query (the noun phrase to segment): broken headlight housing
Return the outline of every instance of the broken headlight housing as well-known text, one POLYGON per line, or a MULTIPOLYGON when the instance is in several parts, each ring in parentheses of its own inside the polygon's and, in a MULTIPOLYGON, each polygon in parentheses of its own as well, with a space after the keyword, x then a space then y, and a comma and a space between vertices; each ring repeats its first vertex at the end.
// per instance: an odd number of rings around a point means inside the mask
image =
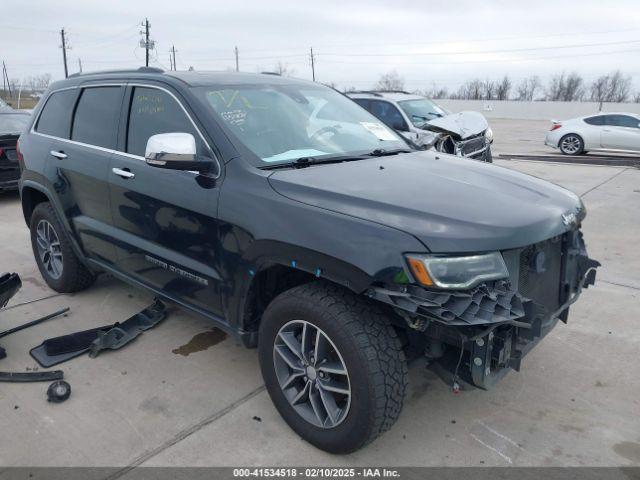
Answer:
POLYGON ((492 252, 485 254, 462 256, 451 256, 411 254, 407 255, 409 265, 415 279, 425 286, 447 289, 469 289, 483 282, 507 278, 509 274, 501 252, 492 252))
POLYGON ((492 143, 494 138, 494 135, 492 130, 491 127, 488 127, 485 132, 485 138, 487 142, 492 143))

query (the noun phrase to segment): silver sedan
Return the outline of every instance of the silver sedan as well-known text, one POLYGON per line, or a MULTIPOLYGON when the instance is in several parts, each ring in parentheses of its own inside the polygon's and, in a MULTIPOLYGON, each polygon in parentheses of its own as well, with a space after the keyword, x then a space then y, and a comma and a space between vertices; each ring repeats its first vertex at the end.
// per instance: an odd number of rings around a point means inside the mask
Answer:
POLYGON ((640 115, 632 113, 602 113, 564 121, 554 121, 550 131, 546 134, 545 144, 558 149, 565 155, 581 155, 593 150, 625 151, 640 152, 640 115))

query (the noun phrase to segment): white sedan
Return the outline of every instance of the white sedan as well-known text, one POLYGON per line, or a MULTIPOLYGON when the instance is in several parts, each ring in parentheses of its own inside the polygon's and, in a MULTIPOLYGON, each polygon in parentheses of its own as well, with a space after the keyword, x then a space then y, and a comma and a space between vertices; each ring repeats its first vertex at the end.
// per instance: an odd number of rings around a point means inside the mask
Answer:
POLYGON ((558 149, 565 155, 581 155, 593 150, 607 150, 640 152, 640 115, 631 113, 602 113, 564 121, 554 121, 550 131, 546 134, 545 144, 558 149))

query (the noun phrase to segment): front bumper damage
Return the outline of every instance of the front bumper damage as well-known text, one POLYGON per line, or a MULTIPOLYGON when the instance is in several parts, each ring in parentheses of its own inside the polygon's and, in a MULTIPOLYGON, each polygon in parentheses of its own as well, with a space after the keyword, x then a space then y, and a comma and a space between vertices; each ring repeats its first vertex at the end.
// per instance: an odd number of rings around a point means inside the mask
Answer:
POLYGON ((601 264, 588 257, 581 232, 574 230, 539 244, 502 252, 510 273, 509 279, 485 283, 465 291, 431 290, 416 285, 398 286, 394 288, 373 288, 368 292, 371 297, 390 305, 405 320, 412 330, 422 333, 426 355, 454 376, 452 380, 459 378, 479 388, 489 388, 511 369, 519 371, 523 357, 561 320, 567 322, 569 306, 579 298, 583 289, 595 283, 596 268, 601 264))

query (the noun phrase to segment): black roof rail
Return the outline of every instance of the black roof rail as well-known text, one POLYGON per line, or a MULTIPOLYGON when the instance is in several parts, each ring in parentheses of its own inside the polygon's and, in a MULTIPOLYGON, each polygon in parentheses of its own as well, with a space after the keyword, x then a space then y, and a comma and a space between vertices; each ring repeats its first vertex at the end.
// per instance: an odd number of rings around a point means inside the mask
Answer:
POLYGON ((382 97, 382 96, 379 92, 375 91, 367 90, 353 90, 355 91, 344 92, 347 94, 370 94, 378 97, 382 97))
POLYGON ((267 75, 281 76, 281 74, 277 72, 274 72, 264 71, 259 73, 267 75))
POLYGON ((110 70, 102 71, 82 72, 77 72, 70 75, 69 74, 69 78, 72 78, 86 75, 101 74, 131 73, 164 73, 163 69, 155 67, 143 67, 145 66, 134 69, 128 69, 110 70))
POLYGON ((375 92, 384 93, 398 93, 410 95, 412 93, 402 90, 375 90, 375 92))

